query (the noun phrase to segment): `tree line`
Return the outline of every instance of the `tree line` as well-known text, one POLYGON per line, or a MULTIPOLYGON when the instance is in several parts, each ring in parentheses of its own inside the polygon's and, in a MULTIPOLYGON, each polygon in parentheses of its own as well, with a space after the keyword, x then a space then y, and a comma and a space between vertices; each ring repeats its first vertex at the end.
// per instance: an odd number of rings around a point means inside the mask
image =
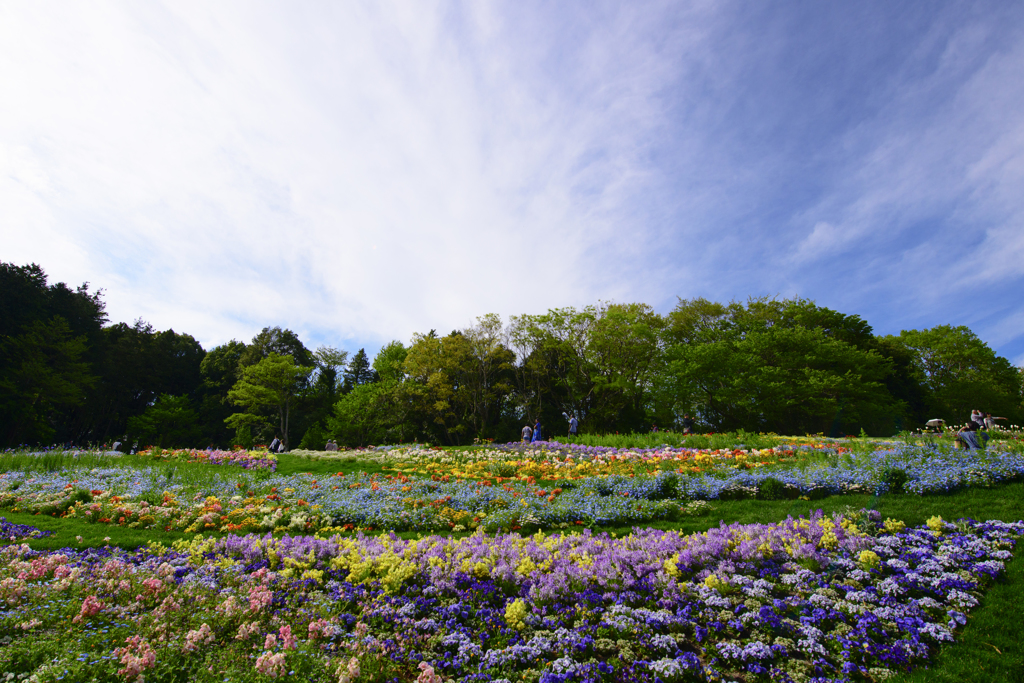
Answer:
POLYGON ((566 432, 566 415, 576 415, 583 434, 678 429, 687 415, 704 431, 748 430, 791 434, 817 433, 890 435, 936 418, 963 423, 974 408, 1024 423, 1024 368, 1016 368, 965 327, 945 325, 880 337, 863 318, 822 307, 807 299, 756 298, 727 304, 684 298, 665 316, 643 303, 605 303, 510 317, 505 323, 495 314, 482 315, 473 325, 441 336, 435 330, 384 346, 371 361, 364 348, 352 353, 325 345, 310 351, 292 330, 268 326, 247 343, 234 340, 206 351, 190 334, 156 330, 145 321, 109 324, 101 292, 49 283, 43 268, 2 263, 0 267, 0 446, 125 442, 131 445, 249 447, 280 436, 289 447, 321 448, 329 438, 344 446, 420 441, 458 446, 478 439, 515 440, 524 424, 540 419, 545 436, 566 432))

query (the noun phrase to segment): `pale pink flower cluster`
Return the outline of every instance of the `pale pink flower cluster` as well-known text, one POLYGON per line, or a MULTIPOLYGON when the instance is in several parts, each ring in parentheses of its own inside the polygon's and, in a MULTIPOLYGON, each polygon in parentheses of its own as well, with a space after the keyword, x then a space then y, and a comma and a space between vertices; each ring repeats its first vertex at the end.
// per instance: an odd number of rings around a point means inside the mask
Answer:
POLYGON ((31 562, 25 562, 21 563, 21 568, 18 574, 18 578, 31 581, 41 579, 47 576, 53 571, 68 562, 68 557, 61 554, 57 554, 52 556, 46 556, 32 559, 31 562))
POLYGON ((7 578, 0 582, 0 600, 11 606, 16 606, 26 591, 26 583, 23 579, 7 578))
POLYGON ((213 643, 215 639, 214 635, 207 623, 203 623, 199 629, 188 631, 185 638, 184 650, 191 653, 203 645, 213 643))
POLYGON ((80 623, 86 618, 94 616, 104 609, 105 604, 94 595, 90 595, 85 598, 81 607, 80 613, 71 620, 75 623, 80 623))
POLYGON ((98 572, 100 577, 116 579, 121 577, 130 572, 131 568, 128 564, 117 559, 111 559, 104 563, 98 572))
POLYGON ((282 648, 287 650, 296 649, 296 641, 292 634, 291 627, 287 624, 280 627, 279 632, 282 643, 282 648))
POLYGON ((357 657, 353 657, 347 662, 341 661, 335 673, 338 675, 338 683, 350 683, 360 676, 360 672, 359 663, 357 657))
POLYGON ((421 662, 418 667, 421 672, 416 680, 417 683, 443 683, 442 677, 436 673, 431 665, 426 662, 421 662))
POLYGON ((219 614, 229 618, 242 611, 234 595, 227 598, 223 603, 219 603, 214 610, 219 614))
POLYGON ((321 637, 325 634, 326 630, 330 624, 328 620, 321 618, 308 623, 308 631, 310 640, 315 640, 321 637))
POLYGON ((118 674, 135 681, 135 683, 144 683, 144 670, 154 667, 156 660, 155 652, 147 641, 139 636, 133 636, 126 639, 127 647, 116 649, 115 654, 125 667, 118 670, 118 674))
POLYGON ((180 604, 172 595, 168 595, 156 609, 155 612, 158 616, 169 612, 178 611, 182 608, 180 604))
POLYGON ((143 581, 142 584, 146 594, 157 595, 162 590, 164 586, 163 582, 159 579, 151 577, 143 581))
POLYGON ((258 612, 271 604, 273 597, 273 592, 265 588, 257 586, 250 589, 249 594, 249 607, 251 611, 258 612))
POLYGON ((254 622, 243 623, 239 628, 238 634, 235 637, 236 640, 245 640, 259 633, 261 629, 260 622, 258 621, 252 621, 254 622))
POLYGON ((286 657, 285 653, 281 652, 275 654, 268 651, 263 653, 256 661, 255 667, 258 672, 273 678, 273 677, 284 676, 286 667, 285 662, 286 657))
POLYGON ((19 626, 22 630, 27 631, 38 626, 43 623, 38 619, 33 618, 32 620, 26 622, 22 622, 19 626))

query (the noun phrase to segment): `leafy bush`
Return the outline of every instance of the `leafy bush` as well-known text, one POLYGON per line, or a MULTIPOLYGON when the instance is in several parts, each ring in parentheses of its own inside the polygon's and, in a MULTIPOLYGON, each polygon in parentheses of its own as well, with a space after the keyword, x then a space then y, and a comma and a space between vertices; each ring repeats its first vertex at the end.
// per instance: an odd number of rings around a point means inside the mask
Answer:
POLYGON ((908 480, 908 474, 903 469, 896 467, 889 467, 883 472, 882 481, 888 486, 888 490, 893 493, 904 493, 904 487, 908 480))
POLYGON ((786 497, 787 492, 787 488, 785 484, 779 480, 773 477, 768 477, 761 482, 758 488, 758 498, 764 500, 780 500, 786 497))

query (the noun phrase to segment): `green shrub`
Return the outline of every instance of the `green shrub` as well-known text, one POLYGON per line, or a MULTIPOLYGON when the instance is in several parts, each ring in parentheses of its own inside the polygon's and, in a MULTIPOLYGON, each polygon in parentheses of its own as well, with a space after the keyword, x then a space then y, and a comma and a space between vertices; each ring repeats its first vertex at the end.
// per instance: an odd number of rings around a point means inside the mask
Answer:
POLYGON ((903 493, 905 484, 908 480, 908 475, 904 470, 896 467, 889 467, 883 473, 882 480, 887 486, 890 493, 903 493))
POLYGON ((787 493, 787 488, 785 484, 779 480, 773 477, 768 477, 761 482, 758 488, 758 498, 762 500, 781 500, 785 498, 787 493))

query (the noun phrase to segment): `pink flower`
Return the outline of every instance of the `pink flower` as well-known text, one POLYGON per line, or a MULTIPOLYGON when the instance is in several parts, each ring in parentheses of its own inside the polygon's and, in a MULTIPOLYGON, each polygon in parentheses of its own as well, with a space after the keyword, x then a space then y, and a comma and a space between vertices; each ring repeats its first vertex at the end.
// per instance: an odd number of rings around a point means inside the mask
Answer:
POLYGON ((270 605, 273 599, 273 592, 263 587, 252 587, 249 592, 249 607, 251 611, 258 612, 270 605))
POLYGON ((79 614, 71 620, 75 623, 79 623, 86 618, 94 616, 104 609, 105 604, 94 595, 90 595, 84 600, 79 614))
POLYGON ((155 665, 156 658, 155 653, 149 643, 139 636, 133 636, 126 639, 127 647, 116 649, 115 653, 124 667, 117 671, 119 675, 127 677, 139 683, 143 683, 145 670, 151 668, 155 665))
POLYGON ((192 652, 205 644, 209 644, 214 642, 215 638, 208 624, 203 623, 199 630, 189 630, 185 638, 184 650, 188 652, 192 652))
POLYGON ((263 653, 256 661, 255 667, 258 672, 271 677, 283 676, 285 673, 285 660, 286 656, 283 652, 274 654, 268 651, 263 653))
POLYGON ((419 683, 443 683, 442 677, 436 673, 431 665, 425 662, 422 662, 418 665, 421 672, 416 680, 419 683))
POLYGON ((291 629, 289 625, 284 625, 279 628, 279 633, 282 640, 282 645, 283 649, 296 649, 296 641, 292 634, 291 629))

